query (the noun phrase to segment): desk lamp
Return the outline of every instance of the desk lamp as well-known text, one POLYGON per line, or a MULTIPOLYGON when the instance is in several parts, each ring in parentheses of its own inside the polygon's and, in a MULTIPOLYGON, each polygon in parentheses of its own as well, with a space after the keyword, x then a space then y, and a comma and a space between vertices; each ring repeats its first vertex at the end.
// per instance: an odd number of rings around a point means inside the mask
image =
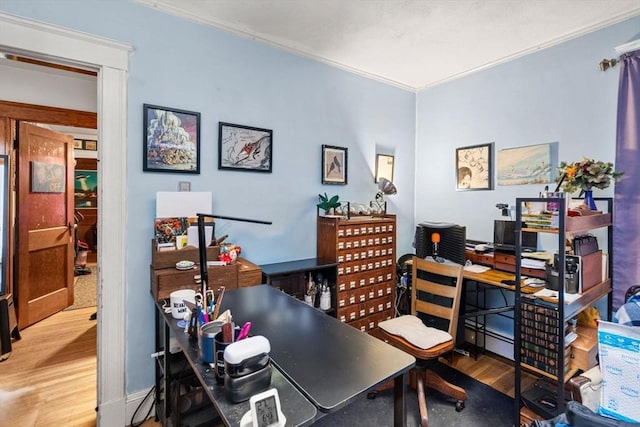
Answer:
MULTIPOLYGON (((208 277, 207 254, 206 250, 207 244, 205 240, 205 218, 215 218, 254 223, 270 225, 273 223, 269 221, 257 220, 244 218, 230 217, 226 216, 200 213, 197 213, 198 227, 198 243, 200 267, 201 289, 201 293, 204 299, 206 298, 208 286, 208 277)), ((212 232, 212 240, 215 240, 215 234, 212 232)))
POLYGON ((392 182, 387 179, 382 177, 378 182, 378 190, 375 197, 376 203, 380 209, 386 213, 386 203, 384 200, 384 195, 393 195, 397 194, 397 188, 392 182))

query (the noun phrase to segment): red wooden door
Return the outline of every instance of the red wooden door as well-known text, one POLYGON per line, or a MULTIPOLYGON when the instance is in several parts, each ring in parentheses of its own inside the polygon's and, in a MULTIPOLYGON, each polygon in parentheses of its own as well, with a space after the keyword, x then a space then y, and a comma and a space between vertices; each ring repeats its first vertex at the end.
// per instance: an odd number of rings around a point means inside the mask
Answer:
POLYGON ((18 200, 16 206, 17 219, 16 224, 17 231, 16 288, 19 327, 24 328, 60 311, 73 303, 74 265, 74 187, 73 138, 44 128, 20 122, 17 135, 17 190, 18 200))

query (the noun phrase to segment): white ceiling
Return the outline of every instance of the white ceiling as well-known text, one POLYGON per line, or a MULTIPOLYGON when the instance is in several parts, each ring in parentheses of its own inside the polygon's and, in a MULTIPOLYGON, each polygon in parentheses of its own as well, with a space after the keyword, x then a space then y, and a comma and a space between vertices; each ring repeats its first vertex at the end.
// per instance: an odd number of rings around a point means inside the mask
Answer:
POLYGON ((142 4, 213 26, 302 55, 411 90, 423 89, 559 43, 640 14, 640 0, 135 0, 142 4))

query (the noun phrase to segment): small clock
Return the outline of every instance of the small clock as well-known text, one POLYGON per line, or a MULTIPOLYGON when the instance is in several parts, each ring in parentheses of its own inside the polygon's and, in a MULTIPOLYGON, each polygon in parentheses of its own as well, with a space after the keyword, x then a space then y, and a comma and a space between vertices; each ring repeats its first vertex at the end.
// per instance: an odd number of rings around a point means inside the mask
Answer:
POLYGON ((251 410, 243 415, 241 422, 241 427, 284 427, 286 423, 286 418, 282 412, 278 393, 276 388, 252 396, 249 401, 251 410))

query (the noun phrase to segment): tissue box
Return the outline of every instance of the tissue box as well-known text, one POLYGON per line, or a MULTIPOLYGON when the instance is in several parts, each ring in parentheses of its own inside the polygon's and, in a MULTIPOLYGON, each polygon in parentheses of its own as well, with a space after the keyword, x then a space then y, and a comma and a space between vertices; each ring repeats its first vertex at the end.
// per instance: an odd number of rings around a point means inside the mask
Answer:
POLYGON ((224 384, 227 395, 232 402, 237 403, 247 400, 253 395, 268 389, 271 383, 270 346, 268 339, 263 336, 254 336, 229 344, 224 351, 224 361, 225 373, 224 384))
POLYGON ((632 422, 640 422, 640 328, 600 321, 598 325, 598 339, 602 380, 602 392, 599 412, 604 415, 632 422))

